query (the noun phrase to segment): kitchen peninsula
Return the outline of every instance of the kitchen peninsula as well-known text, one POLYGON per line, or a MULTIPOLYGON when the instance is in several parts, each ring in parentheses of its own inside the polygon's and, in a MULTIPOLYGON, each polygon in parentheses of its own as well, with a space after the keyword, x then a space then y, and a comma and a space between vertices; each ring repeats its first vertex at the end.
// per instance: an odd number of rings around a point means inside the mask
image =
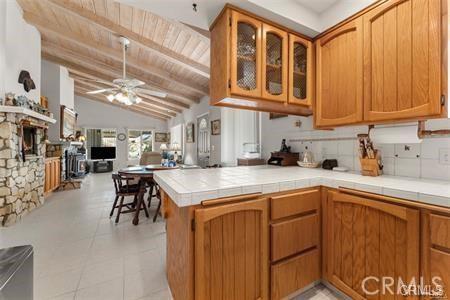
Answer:
POLYGON ((163 192, 163 211, 167 224, 167 274, 171 291, 175 299, 217 299, 218 295, 226 299, 278 299, 295 295, 321 281, 331 285, 354 299, 364 299, 361 283, 366 276, 399 276, 406 281, 423 274, 427 282, 433 276, 440 276, 447 287, 450 283, 448 235, 450 231, 450 185, 446 182, 386 176, 380 177, 366 177, 356 174, 290 167, 257 166, 216 169, 163 171, 154 175, 163 192))

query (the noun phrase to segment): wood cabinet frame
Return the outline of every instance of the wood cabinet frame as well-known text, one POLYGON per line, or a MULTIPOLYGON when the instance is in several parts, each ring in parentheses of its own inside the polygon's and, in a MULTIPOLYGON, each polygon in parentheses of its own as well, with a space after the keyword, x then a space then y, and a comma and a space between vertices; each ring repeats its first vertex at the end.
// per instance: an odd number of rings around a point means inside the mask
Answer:
MULTIPOLYGON (((411 119, 419 117, 434 116, 441 114, 442 104, 441 106, 442 84, 441 67, 442 63, 441 26, 441 19, 442 9, 440 0, 432 0, 428 2, 430 9, 428 18, 432 22, 427 28, 428 45, 424 46, 428 51, 429 57, 428 66, 418 62, 419 56, 421 49, 415 49, 412 39, 405 41, 411 53, 396 53, 395 56, 400 55, 410 55, 411 60, 409 65, 403 65, 407 70, 401 70, 398 63, 390 67, 398 74, 397 78, 403 77, 409 75, 410 84, 410 88, 406 87, 404 91, 410 94, 403 97, 413 102, 416 97, 415 94, 423 93, 420 88, 426 88, 428 102, 421 105, 410 108, 400 109, 393 111, 375 111, 371 110, 373 98, 372 95, 372 51, 373 43, 371 43, 372 35, 372 22, 398 6, 405 3, 410 2, 411 6, 411 13, 413 13, 413 0, 390 0, 376 7, 364 14, 364 122, 379 121, 387 121, 401 119, 411 119), (414 76, 421 76, 422 71, 418 68, 425 68, 428 72, 426 76, 427 83, 423 83, 423 86, 419 86, 419 83, 414 81, 414 76)), ((398 104, 399 90, 400 83, 397 81, 391 84, 399 85, 395 87, 396 93, 390 98, 398 104)), ((395 47, 396 51, 398 46, 397 36, 387 37, 384 32, 382 37, 389 39, 394 39, 397 43, 395 47)), ((413 32, 404 34, 404 38, 408 38, 408 34, 413 35, 413 32)), ((413 25, 409 19, 409 24, 411 31, 413 25)), ((400 17, 396 16, 395 21, 397 23, 400 17)), ((389 56, 385 52, 382 57, 389 56)), ((386 83, 380 83, 384 88, 386 83)))
POLYGON ((284 31, 270 25, 263 23, 262 28, 262 68, 261 72, 262 76, 262 97, 268 100, 283 102, 287 102, 288 84, 288 56, 288 45, 289 47, 288 38, 288 33, 284 31), (268 51, 266 43, 268 33, 272 33, 276 35, 281 39, 282 45, 281 44, 282 50, 281 57, 282 61, 281 70, 281 75, 282 93, 279 95, 274 95, 268 92, 266 88, 267 72, 267 57, 266 52, 268 51))
POLYGON ((295 35, 289 33, 289 59, 288 82, 288 103, 300 105, 311 106, 313 102, 315 91, 314 69, 315 65, 314 61, 315 53, 314 44, 310 41, 295 35), (306 77, 306 99, 299 99, 294 96, 294 75, 293 75, 295 66, 294 65, 294 47, 295 43, 300 43, 306 47, 307 55, 307 70, 305 75, 306 77))
MULTIPOLYGON (((340 278, 334 274, 334 252, 336 247, 334 243, 335 239, 333 235, 335 231, 334 218, 334 207, 335 203, 340 203, 351 204, 373 209, 384 213, 406 222, 406 228, 405 247, 407 252, 405 260, 406 264, 405 266, 406 277, 405 281, 414 278, 419 278, 420 272, 420 247, 419 243, 420 231, 420 223, 419 210, 399 205, 384 202, 377 200, 373 200, 341 191, 328 191, 327 232, 327 249, 333 249, 328 252, 326 256, 328 274, 327 279, 338 288, 354 299, 366 299, 349 286, 340 278)), ((365 235, 374 233, 364 231, 363 234, 365 235)), ((366 245, 367 245, 367 236, 364 236, 366 245)), ((377 234, 374 238, 380 238, 377 234)), ((390 262, 384 262, 386 265, 390 262)), ((378 270, 381 265, 377 266, 378 270)))
POLYGON ((251 97, 261 97, 262 93, 261 66, 262 61, 261 60, 262 51, 261 46, 262 46, 261 39, 262 23, 256 19, 240 13, 236 11, 231 11, 231 58, 230 75, 231 73, 230 88, 232 94, 233 94, 251 97), (256 88, 253 90, 243 90, 237 83, 237 69, 238 59, 237 55, 238 39, 238 24, 242 22, 248 24, 254 28, 255 28, 255 43, 256 47, 255 60, 255 72, 256 88))
POLYGON ((195 299, 198 300, 206 299, 205 294, 204 282, 208 280, 204 265, 205 251, 204 246, 206 242, 205 237, 205 223, 215 218, 229 214, 248 211, 256 211, 260 212, 260 220, 257 222, 260 226, 260 278, 260 290, 261 300, 268 299, 269 280, 268 265, 269 260, 268 249, 269 245, 268 236, 268 198, 260 198, 260 199, 238 202, 217 206, 195 209, 195 295, 195 299))
POLYGON ((363 41, 363 26, 362 17, 349 22, 333 31, 322 37, 316 42, 317 65, 316 97, 315 122, 317 126, 327 127, 352 124, 361 122, 363 119, 363 41), (356 31, 356 61, 355 61, 357 72, 356 76, 357 80, 355 83, 356 89, 356 97, 357 99, 354 113, 345 117, 327 118, 323 115, 322 107, 323 103, 322 82, 322 68, 323 62, 322 51, 322 47, 332 40, 342 35, 352 31, 356 31))

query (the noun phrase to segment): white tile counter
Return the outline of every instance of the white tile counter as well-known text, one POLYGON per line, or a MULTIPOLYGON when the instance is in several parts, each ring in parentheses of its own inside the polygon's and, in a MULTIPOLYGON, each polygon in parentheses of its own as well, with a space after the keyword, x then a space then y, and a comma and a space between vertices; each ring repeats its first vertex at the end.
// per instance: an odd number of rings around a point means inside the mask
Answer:
POLYGON ((450 182, 392 176, 368 177, 353 173, 343 173, 318 169, 308 169, 296 167, 254 166, 252 167, 240 167, 209 169, 194 169, 161 171, 155 172, 154 179, 176 203, 179 207, 199 204, 201 201, 230 196, 260 192, 264 194, 316 186, 321 185, 334 188, 343 187, 420 202, 442 206, 450 207, 450 182))

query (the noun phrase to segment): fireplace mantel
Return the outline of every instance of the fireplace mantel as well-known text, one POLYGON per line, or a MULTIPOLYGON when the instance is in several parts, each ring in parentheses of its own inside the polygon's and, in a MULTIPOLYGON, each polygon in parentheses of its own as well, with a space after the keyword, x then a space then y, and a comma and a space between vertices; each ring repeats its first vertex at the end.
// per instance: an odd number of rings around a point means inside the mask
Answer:
POLYGON ((5 113, 14 113, 26 115, 35 118, 52 124, 56 123, 56 120, 47 116, 34 111, 26 108, 14 106, 8 106, 0 105, 0 113, 4 112, 5 113))

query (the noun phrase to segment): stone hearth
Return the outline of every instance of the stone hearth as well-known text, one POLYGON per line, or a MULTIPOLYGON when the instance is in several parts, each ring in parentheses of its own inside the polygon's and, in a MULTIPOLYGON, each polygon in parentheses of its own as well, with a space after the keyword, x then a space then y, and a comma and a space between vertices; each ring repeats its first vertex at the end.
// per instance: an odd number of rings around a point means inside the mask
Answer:
POLYGON ((44 127, 47 123, 44 121, 25 114, 18 113, 0 112, 0 226, 6 226, 14 223, 31 211, 44 203, 44 161, 46 148, 44 141, 44 127), (35 153, 24 157, 21 152, 22 143, 21 132, 21 126, 24 121, 35 125, 35 153))

